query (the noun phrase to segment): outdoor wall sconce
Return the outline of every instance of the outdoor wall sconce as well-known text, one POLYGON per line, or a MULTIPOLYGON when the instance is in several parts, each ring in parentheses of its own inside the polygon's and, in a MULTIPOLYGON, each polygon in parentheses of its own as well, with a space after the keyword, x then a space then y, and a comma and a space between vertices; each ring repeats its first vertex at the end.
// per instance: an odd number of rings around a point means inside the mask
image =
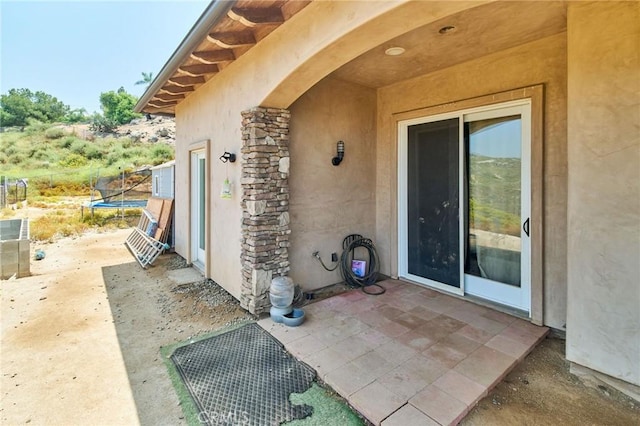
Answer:
POLYGON ((219 157, 220 160, 224 163, 230 162, 233 163, 236 161, 236 155, 225 151, 222 156, 219 157))
POLYGON ((344 142, 342 141, 338 141, 337 144, 337 156, 332 158, 332 163, 334 166, 338 166, 342 161, 344 156, 344 142))

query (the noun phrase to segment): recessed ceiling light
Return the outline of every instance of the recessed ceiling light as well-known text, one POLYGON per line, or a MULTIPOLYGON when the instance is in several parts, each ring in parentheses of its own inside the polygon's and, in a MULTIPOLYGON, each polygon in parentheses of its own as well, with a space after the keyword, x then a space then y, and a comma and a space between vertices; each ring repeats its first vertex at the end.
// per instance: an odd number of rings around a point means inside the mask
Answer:
POLYGON ((441 28, 440 28, 438 32, 441 34, 447 34, 456 31, 456 27, 454 26, 445 26, 441 28))
POLYGON ((385 50, 385 54, 389 56, 397 56, 403 54, 405 51, 405 49, 401 47, 391 47, 385 50))

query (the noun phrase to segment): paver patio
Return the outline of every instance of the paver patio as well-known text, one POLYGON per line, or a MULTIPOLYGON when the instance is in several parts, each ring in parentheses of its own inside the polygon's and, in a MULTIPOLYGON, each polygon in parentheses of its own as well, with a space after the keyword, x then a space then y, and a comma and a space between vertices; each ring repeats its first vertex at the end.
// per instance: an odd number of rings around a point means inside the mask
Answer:
POLYGON ((541 341, 548 332, 547 327, 538 327, 526 321, 482 306, 415 285, 388 279, 381 284, 388 290, 381 296, 371 296, 355 290, 305 306, 305 322, 295 329, 274 322, 268 317, 258 323, 286 346, 287 350, 317 371, 318 377, 327 383, 370 421, 377 425, 437 424, 448 425, 458 423, 477 402, 541 341))

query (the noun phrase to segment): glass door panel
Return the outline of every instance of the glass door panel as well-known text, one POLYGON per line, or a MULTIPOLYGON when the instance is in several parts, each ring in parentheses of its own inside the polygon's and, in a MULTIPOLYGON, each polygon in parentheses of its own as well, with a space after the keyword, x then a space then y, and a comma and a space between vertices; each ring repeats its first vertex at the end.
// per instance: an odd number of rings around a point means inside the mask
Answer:
POLYGON ((529 225, 530 203, 530 104, 500 108, 464 115, 464 200, 465 206, 464 237, 465 242, 464 285, 466 293, 529 312, 530 306, 530 252, 529 225))
POLYGON ((205 186, 206 178, 206 169, 205 158, 199 158, 198 165, 199 178, 198 181, 198 189, 199 223, 198 227, 199 229, 199 234, 198 238, 199 242, 199 250, 204 251, 205 247, 205 216, 206 212, 205 208, 206 190, 205 186))
POLYGON ((191 153, 191 185, 190 192, 191 204, 190 208, 191 212, 190 224, 191 230, 191 262, 203 271, 205 263, 206 237, 206 159, 204 151, 195 151, 191 153))
POLYGON ((461 280, 460 273, 459 181, 459 134, 460 118, 454 118, 408 126, 407 133, 407 207, 406 211, 407 231, 407 271, 409 275, 459 288, 461 280))
POLYGON ((519 287, 521 282, 521 187, 522 181, 521 116, 516 115, 482 120, 465 123, 467 190, 467 232, 465 273, 510 285, 519 287))

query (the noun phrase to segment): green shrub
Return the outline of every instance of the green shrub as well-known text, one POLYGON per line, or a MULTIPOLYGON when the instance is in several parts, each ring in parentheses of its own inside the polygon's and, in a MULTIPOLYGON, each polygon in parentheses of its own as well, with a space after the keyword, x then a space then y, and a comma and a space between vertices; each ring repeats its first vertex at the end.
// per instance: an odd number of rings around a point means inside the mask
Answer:
POLYGON ((116 148, 111 149, 107 155, 106 160, 108 166, 112 166, 122 162, 123 159, 124 149, 120 147, 116 147, 116 148))
POLYGON ((62 138, 66 134, 62 128, 57 127, 53 127, 48 129, 45 131, 45 137, 48 139, 58 139, 62 138))
POLYGON ((11 164, 16 165, 20 165, 24 163, 27 159, 27 158, 23 153, 19 152, 14 152, 16 153, 9 154, 9 159, 8 163, 11 164))
POLYGON ((17 143, 20 136, 20 134, 18 133, 0 133, 0 146, 2 150, 9 149, 7 148, 15 147, 17 143))
POLYGON ((35 151, 32 157, 43 162, 49 163, 51 162, 55 162, 56 158, 55 153, 51 150, 44 148, 46 149, 40 149, 35 151))
POLYGON ((79 108, 81 109, 76 109, 68 111, 64 119, 65 122, 70 123, 76 123, 85 122, 89 119, 84 108, 79 108))
POLYGON ((84 148, 84 155, 87 159, 94 160, 92 159, 98 160, 103 158, 103 152, 96 146, 92 144, 86 144, 84 148))
POLYGON ((118 123, 113 119, 105 117, 99 114, 95 114, 92 118, 89 128, 91 131, 103 133, 114 133, 118 126, 118 123))
POLYGON ((76 168, 84 166, 88 163, 87 159, 83 156, 75 153, 71 153, 66 157, 59 162, 59 165, 63 167, 76 168))
POLYGON ((67 149, 69 149, 75 141, 79 140, 79 139, 73 136, 68 136, 59 140, 56 145, 60 148, 67 149))
POLYGON ((33 165, 34 168, 39 170, 44 169, 48 169, 51 167, 51 163, 48 161, 40 161, 33 163, 33 165))
POLYGON ((142 158, 146 156, 148 152, 148 150, 143 147, 134 147, 126 150, 127 159, 128 158, 142 158))
POLYGON ((132 139, 128 137, 117 138, 116 140, 123 148, 127 149, 131 147, 133 143, 132 139))
POLYGON ((29 119, 28 121, 28 125, 25 129, 25 133, 28 135, 34 135, 39 133, 43 133, 52 126, 50 125, 52 124, 43 123, 39 121, 33 119, 29 119))
POLYGON ((71 145, 69 149, 74 153, 80 155, 84 156, 85 154, 85 150, 88 144, 84 141, 80 139, 76 139, 71 145))
POLYGON ((151 151, 152 156, 153 160, 153 164, 156 165, 169 161, 174 158, 174 149, 169 144, 159 143, 154 145, 151 151))
POLYGON ((6 155, 10 157, 16 155, 19 151, 18 146, 17 148, 14 144, 13 146, 10 146, 3 149, 3 151, 6 155))

